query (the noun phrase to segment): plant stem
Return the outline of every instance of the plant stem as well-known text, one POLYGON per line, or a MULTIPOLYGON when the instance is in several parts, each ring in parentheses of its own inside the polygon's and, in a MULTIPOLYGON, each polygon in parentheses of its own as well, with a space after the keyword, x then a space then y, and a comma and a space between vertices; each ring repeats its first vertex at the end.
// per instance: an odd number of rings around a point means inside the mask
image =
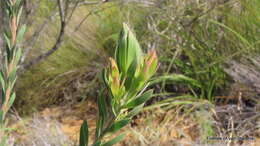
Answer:
POLYGON ((24 32, 24 29, 19 30, 19 23, 18 25, 20 14, 21 16, 21 1, 13 0, 6 0, 3 2, 4 6, 4 10, 7 12, 5 13, 7 20, 9 28, 8 26, 5 31, 10 33, 5 33, 5 49, 2 51, 5 51, 3 57, 3 62, 4 62, 1 67, 0 73, 1 81, 0 83, 1 87, 1 92, 3 93, 2 98, 0 109, 0 136, 1 142, 4 138, 5 134, 5 120, 6 114, 12 105, 15 99, 15 94, 14 87, 17 77, 17 70, 21 55, 21 51, 18 46, 17 44, 18 44, 24 32))

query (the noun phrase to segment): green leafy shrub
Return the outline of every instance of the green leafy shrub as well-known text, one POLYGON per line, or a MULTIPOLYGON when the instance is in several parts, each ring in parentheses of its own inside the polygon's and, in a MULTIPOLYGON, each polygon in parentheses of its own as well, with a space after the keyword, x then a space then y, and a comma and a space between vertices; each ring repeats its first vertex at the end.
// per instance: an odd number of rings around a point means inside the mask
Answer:
POLYGON ((182 89, 184 89, 196 97, 209 100, 214 102, 214 96, 221 96, 226 93, 225 89, 231 79, 224 73, 223 66, 231 59, 238 59, 256 55, 259 50, 259 35, 257 35, 259 23, 258 19, 260 14, 257 8, 260 4, 258 0, 247 1, 249 0, 209 1, 205 0, 199 1, 179 1, 163 0, 153 5, 153 11, 148 15, 145 23, 149 25, 143 25, 146 32, 141 37, 147 48, 156 48, 161 60, 161 64, 158 73, 164 75, 168 78, 170 76, 174 78, 178 78, 178 83, 182 83, 186 85, 174 84, 168 80, 163 80, 159 91, 170 92, 175 92, 182 94, 182 89), (180 75, 190 78, 196 81, 201 86, 195 86, 186 80, 180 80, 180 75), (173 88, 178 90, 172 90, 173 88))
POLYGON ((20 60, 22 52, 20 47, 19 46, 23 38, 23 36, 25 32, 26 27, 24 25, 20 26, 20 19, 22 12, 21 4, 21 0, 7 0, 3 3, 5 4, 6 13, 9 26, 9 29, 6 29, 6 33, 4 33, 5 45, 6 45, 3 51, 3 62, 1 65, 0 80, 1 90, 2 96, 1 94, 0 123, 0 130, 1 145, 5 145, 5 120, 6 114, 9 110, 14 102, 16 95, 14 90, 15 82, 16 84, 17 74, 18 64, 20 60))
MULTIPOLYGON (((109 58, 110 64, 108 68, 104 70, 103 75, 103 79, 107 89, 109 90, 109 96, 107 100, 103 94, 104 90, 102 90, 100 96, 98 97, 98 101, 99 117, 97 121, 95 139, 92 145, 112 145, 123 139, 124 133, 118 136, 107 142, 103 142, 102 139, 106 134, 111 133, 115 133, 126 125, 130 122, 132 117, 140 112, 143 108, 144 104, 148 99, 152 97, 153 90, 144 91, 149 84, 149 80, 153 75, 156 71, 158 62, 156 52, 154 51, 149 51, 147 55, 143 55, 141 48, 137 40, 134 35, 126 24, 124 24, 119 39, 118 44, 115 55, 115 61, 113 58, 109 58)), ((80 146, 84 146, 88 145, 88 130, 87 121, 82 124, 80 135, 80 146)))

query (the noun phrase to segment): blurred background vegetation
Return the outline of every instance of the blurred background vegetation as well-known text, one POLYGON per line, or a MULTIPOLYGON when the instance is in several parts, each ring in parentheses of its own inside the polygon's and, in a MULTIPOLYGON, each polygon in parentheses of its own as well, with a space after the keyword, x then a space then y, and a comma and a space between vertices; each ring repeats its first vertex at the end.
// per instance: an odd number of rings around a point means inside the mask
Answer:
MULTIPOLYGON (((160 65, 157 73, 150 88, 155 88, 156 96, 147 103, 146 109, 147 113, 143 115, 144 120, 150 117, 162 118, 150 110, 160 108, 166 116, 173 110, 174 114, 167 118, 163 117, 160 127, 167 129, 171 120, 175 121, 177 126, 183 123, 184 127, 188 125, 185 120, 180 123, 178 119, 190 119, 190 123, 196 123, 199 130, 190 131, 191 139, 200 142, 205 142, 209 136, 219 135, 245 136, 259 138, 259 84, 259 79, 253 78, 260 75, 259 55, 260 51, 260 0, 148 0, 118 0, 98 1, 80 1, 66 25, 64 39, 59 49, 42 61, 22 71, 19 78, 17 88, 17 99, 14 107, 22 117, 30 117, 35 113, 51 107, 64 106, 69 108, 86 101, 95 101, 100 87, 100 72, 107 64, 108 57, 113 56, 119 34, 123 22, 128 23, 134 31, 144 51, 155 49, 158 54, 160 65), (231 69, 234 65, 241 69, 245 66, 249 66, 245 70, 231 69), (192 138, 197 132, 199 133, 201 139, 192 138), (243 116, 237 114, 235 110, 242 111, 243 116), (243 120, 252 118, 247 123, 243 120), (238 106, 243 109, 238 110, 238 106)), ((52 0, 32 0, 25 3, 25 12, 24 20, 28 27, 23 47, 30 49, 23 63, 27 63, 32 59, 51 48, 56 41, 60 27, 57 2, 52 0), (39 35, 34 34, 40 30, 39 35)), ((141 133, 146 137, 142 139, 132 137, 133 141, 149 145, 161 136, 148 135, 149 132, 140 130, 133 133, 141 133)), ((183 132, 175 131, 178 136, 173 135, 169 136, 166 145, 171 143, 173 137, 187 137, 183 132)), ((75 2, 71 0, 71 8, 75 2)), ((160 135, 166 137, 162 133, 168 133, 163 131, 160 135)), ((125 142, 129 145, 135 143, 125 142)), ((163 142, 157 144, 163 145, 163 142)))

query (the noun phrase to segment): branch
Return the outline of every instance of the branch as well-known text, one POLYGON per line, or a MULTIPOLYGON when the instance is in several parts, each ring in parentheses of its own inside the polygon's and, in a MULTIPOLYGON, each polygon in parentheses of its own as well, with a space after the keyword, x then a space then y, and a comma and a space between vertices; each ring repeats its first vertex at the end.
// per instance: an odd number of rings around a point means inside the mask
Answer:
POLYGON ((24 46, 28 46, 24 48, 24 51, 20 64, 23 64, 30 51, 34 46, 43 30, 46 28, 47 24, 51 21, 58 15, 55 10, 54 10, 50 16, 47 17, 49 18, 46 18, 44 22, 39 26, 39 30, 38 28, 29 39, 25 42, 24 46))
POLYGON ((97 6, 93 8, 89 11, 90 12, 86 14, 79 24, 75 27, 74 32, 78 31, 82 24, 84 24, 84 23, 88 18, 90 16, 94 13, 98 11, 98 7, 102 4, 110 1, 108 0, 103 0, 99 2, 91 2, 93 3, 89 2, 85 2, 79 3, 83 5, 85 4, 89 4, 87 5, 92 4, 96 4, 97 6))
POLYGON ((64 8, 62 2, 62 0, 58 0, 59 13, 60 17, 60 25, 61 25, 59 34, 56 42, 52 48, 46 52, 31 60, 28 64, 22 65, 22 70, 25 70, 38 63, 42 61, 46 58, 52 54, 57 50, 59 49, 62 43, 64 37, 66 24, 65 13, 66 10, 64 8))
MULTIPOLYGON (((28 54, 33 47, 36 41, 38 40, 39 36, 44 29, 47 25, 50 19, 51 21, 57 14, 58 13, 54 11, 54 13, 47 18, 39 28, 28 41, 28 43, 29 47, 24 51, 24 55, 22 59, 21 64, 20 71, 23 72, 28 69, 32 66, 44 60, 49 56, 59 49, 63 41, 64 35, 65 35, 65 31, 67 24, 71 19, 71 18, 77 7, 81 6, 82 5, 88 5, 97 4, 97 7, 94 7, 97 9, 98 5, 109 1, 105 0, 97 2, 80 2, 80 0, 79 0, 72 2, 70 0, 66 0, 66 1, 67 2, 63 2, 63 0, 56 0, 58 1, 57 5, 58 4, 60 20, 60 25, 61 25, 58 37, 57 36, 57 40, 51 49, 35 58, 30 61, 26 64, 23 64, 28 54), (73 5, 71 6, 69 5, 73 3, 73 5), (70 10, 70 14, 68 13, 70 10), (64 4, 64 3, 65 3, 65 7, 64 4)), ((88 16, 92 14, 94 11, 94 9, 92 9, 92 11, 88 14, 84 18, 75 30, 74 32, 79 28, 82 23, 86 20, 88 16)))

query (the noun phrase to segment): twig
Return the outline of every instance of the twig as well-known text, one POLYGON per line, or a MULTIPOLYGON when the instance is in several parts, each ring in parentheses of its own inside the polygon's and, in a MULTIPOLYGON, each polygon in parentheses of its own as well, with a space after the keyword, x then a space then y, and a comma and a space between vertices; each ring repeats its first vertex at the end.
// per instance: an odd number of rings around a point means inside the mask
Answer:
POLYGON ((40 25, 39 29, 34 32, 34 34, 29 38, 31 39, 28 39, 24 45, 24 46, 28 46, 24 48, 24 55, 22 57, 20 64, 23 64, 30 51, 35 45, 40 35, 45 28, 46 28, 47 24, 57 16, 56 11, 53 11, 51 15, 46 18, 46 20, 40 25))
POLYGON ((56 42, 52 48, 46 52, 33 59, 28 63, 24 65, 22 65, 22 71, 23 71, 40 62, 52 54, 57 50, 58 50, 62 43, 64 36, 65 32, 66 22, 65 13, 66 9, 64 9, 63 2, 63 0, 58 0, 59 13, 60 19, 60 27, 61 25, 58 37, 56 42))
MULTIPOLYGON (((97 4, 97 2, 93 2, 89 3, 90 2, 80 2, 80 0, 74 1, 74 6, 73 4, 72 9, 70 15, 68 12, 71 7, 68 5, 72 3, 72 2, 68 0, 66 0, 65 4, 65 8, 63 5, 63 0, 57 0, 58 2, 59 12, 58 12, 60 16, 60 30, 56 41, 52 48, 46 52, 31 60, 27 64, 22 64, 20 68, 20 73, 23 72, 32 66, 36 64, 37 64, 45 59, 59 49, 62 44, 65 33, 66 28, 67 24, 71 19, 77 7, 81 5, 92 4, 97 4)), ((31 45, 25 50, 25 54, 22 59, 22 62, 20 63, 24 63, 25 59, 29 52, 32 48, 37 40, 38 40, 39 36, 49 22, 49 20, 51 20, 57 15, 56 11, 54 14, 50 15, 40 27, 40 29, 36 32, 34 34, 31 41, 30 42, 31 45)), ((94 12, 95 12, 96 6, 95 9, 91 10, 94 11, 90 13, 85 17, 81 23, 82 23, 94 12)), ((101 4, 108 1, 100 1, 102 2, 98 2, 99 3, 101 4)), ((81 25, 80 23, 79 27, 81 25)))

